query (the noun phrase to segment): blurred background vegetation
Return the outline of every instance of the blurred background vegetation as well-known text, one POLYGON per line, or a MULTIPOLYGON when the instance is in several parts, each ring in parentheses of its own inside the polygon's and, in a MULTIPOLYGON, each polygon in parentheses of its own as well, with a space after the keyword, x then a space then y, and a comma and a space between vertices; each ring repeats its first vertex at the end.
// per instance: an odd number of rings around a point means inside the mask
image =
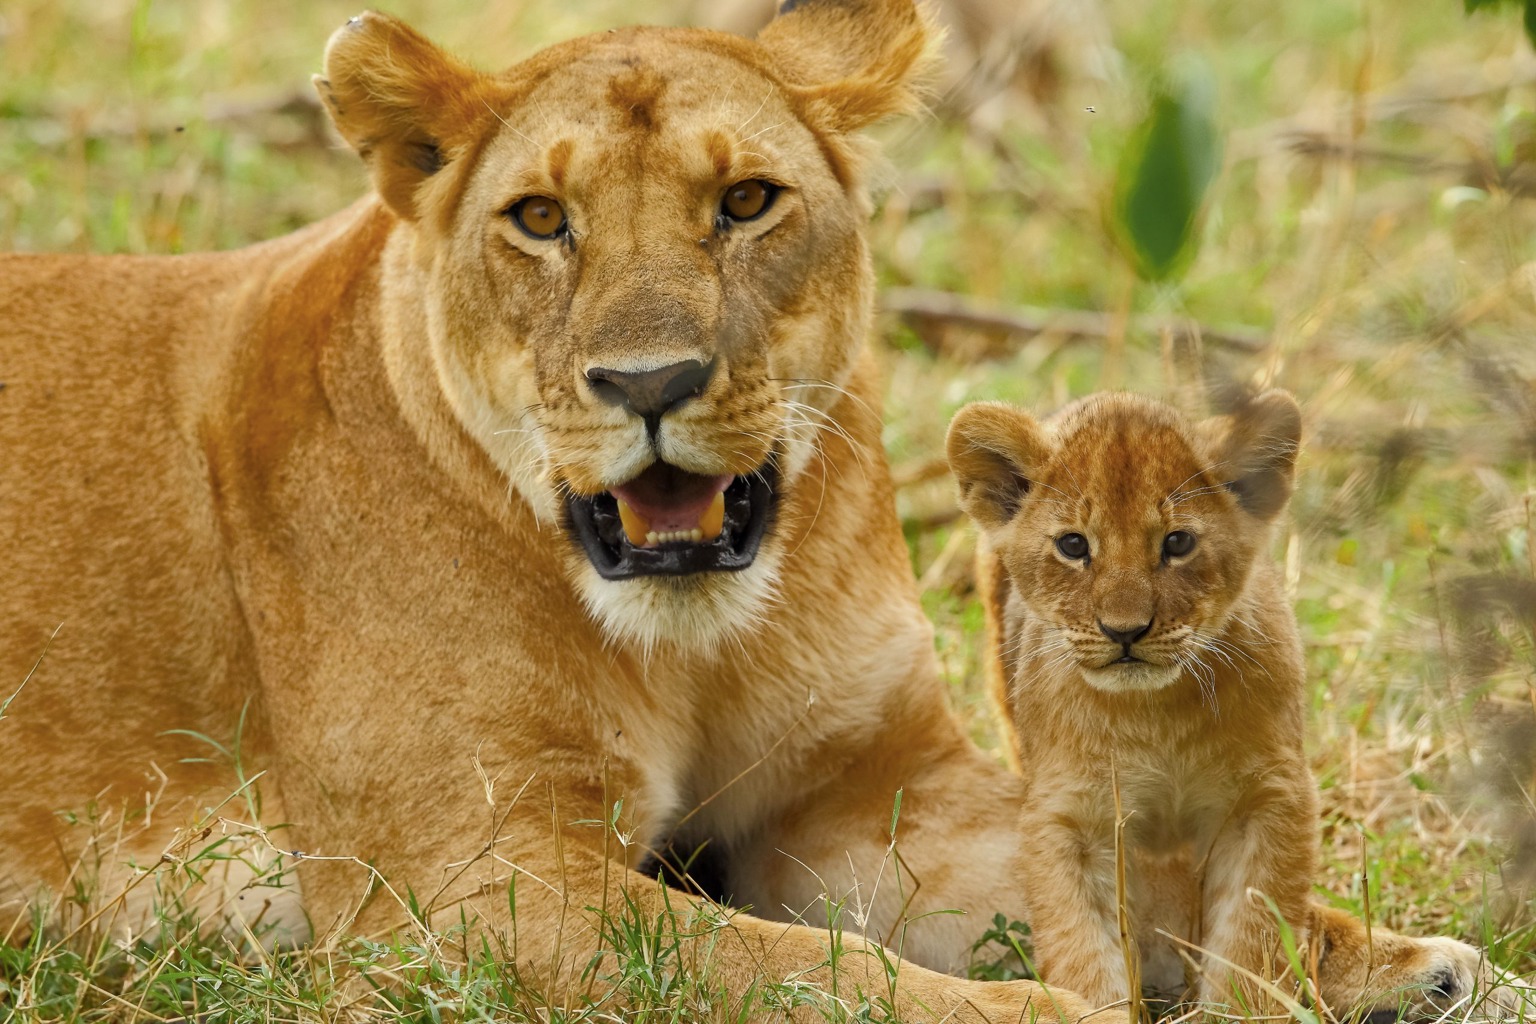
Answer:
MULTIPOLYGON (((872 239, 885 296, 877 345, 888 377, 887 441, 912 554, 958 709, 983 744, 996 744, 978 673, 979 611, 971 590, 971 545, 941 459, 944 426, 963 401, 1002 397, 1044 412, 1093 389, 1128 387, 1164 396, 1194 411, 1217 409, 1234 389, 1284 385, 1307 412, 1306 456, 1291 521, 1277 544, 1309 649, 1315 766, 1325 797, 1326 893, 1360 911, 1366 884, 1376 922, 1417 933, 1444 932, 1494 947, 1498 960, 1522 972, 1536 966, 1529 886, 1536 881, 1536 545, 1532 536, 1536 408, 1536 64, 1517 6, 1466 13, 1456 0, 1299 0, 1273 5, 1220 0, 947 0, 950 61, 927 117, 888 127, 872 239)), ((361 0, 6 0, 0 7, 0 249, 164 253, 237 246, 287 231, 346 205, 367 186, 361 166, 332 136, 307 84, 328 35, 361 0)), ((567 35, 635 21, 747 26, 771 13, 769 3, 396 0, 383 5, 480 67, 497 68, 567 35)))

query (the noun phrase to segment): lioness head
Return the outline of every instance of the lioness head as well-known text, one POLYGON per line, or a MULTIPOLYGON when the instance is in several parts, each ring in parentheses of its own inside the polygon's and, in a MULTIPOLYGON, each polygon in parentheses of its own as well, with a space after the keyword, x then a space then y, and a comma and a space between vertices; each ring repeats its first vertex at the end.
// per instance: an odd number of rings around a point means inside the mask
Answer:
POLYGON ((395 19, 369 12, 333 35, 316 85, 340 133, 368 160, 377 192, 401 220, 409 257, 389 264, 384 287, 393 328, 419 331, 406 342, 430 347, 440 387, 459 421, 542 520, 559 524, 569 539, 573 577, 589 606, 612 634, 646 643, 671 637, 697 645, 753 623, 774 586, 776 512, 808 462, 869 325, 873 282, 861 229, 867 212, 857 130, 913 105, 912 79, 924 61, 930 33, 911 0, 791 0, 756 40, 700 30, 630 28, 594 35, 552 47, 495 76, 471 71, 395 19))
POLYGON ((1073 404, 1045 424, 1014 407, 984 402, 962 408, 950 427, 947 445, 950 463, 959 483, 962 506, 987 536, 1026 607, 1055 641, 1060 662, 1076 667, 1088 684, 1105 691, 1152 690, 1170 685, 1200 654, 1233 657, 1221 649, 1220 632, 1242 594, 1256 559, 1264 555, 1272 522, 1284 508, 1292 490, 1301 423, 1296 402, 1284 391, 1268 391, 1229 415, 1192 423, 1167 405, 1126 393, 1101 394, 1073 404))

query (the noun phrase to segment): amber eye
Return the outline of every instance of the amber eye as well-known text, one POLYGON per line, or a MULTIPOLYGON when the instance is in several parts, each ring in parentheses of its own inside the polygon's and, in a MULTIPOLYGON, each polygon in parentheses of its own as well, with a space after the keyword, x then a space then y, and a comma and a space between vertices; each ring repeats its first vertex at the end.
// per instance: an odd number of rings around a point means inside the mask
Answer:
POLYGON ((771 207, 779 190, 778 186, 759 179, 750 179, 732 185, 726 192, 722 200, 721 211, 724 216, 734 221, 749 221, 761 216, 771 207))
POLYGON ((524 233, 536 239, 545 240, 554 238, 566 228, 565 212, 559 202, 547 196, 535 196, 520 200, 511 207, 508 212, 514 222, 524 233))
POLYGON ((1179 557, 1189 554, 1195 546, 1197 540, 1193 534, 1183 531, 1175 531, 1166 535, 1163 544, 1163 552, 1165 557, 1179 557))
POLYGON ((1056 539, 1056 546, 1063 556, 1075 560, 1085 559, 1089 553, 1089 543, 1084 536, 1078 533, 1067 533, 1056 539))

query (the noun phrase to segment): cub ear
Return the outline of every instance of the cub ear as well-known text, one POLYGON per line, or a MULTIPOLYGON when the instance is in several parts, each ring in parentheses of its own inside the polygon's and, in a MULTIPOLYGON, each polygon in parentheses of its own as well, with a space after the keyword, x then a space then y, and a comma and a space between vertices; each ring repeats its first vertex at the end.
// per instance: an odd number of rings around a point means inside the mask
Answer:
POLYGON ((1031 480, 1043 467, 1050 449, 1042 428, 1032 416, 1020 409, 999 402, 981 402, 964 406, 956 415, 949 428, 946 445, 948 461, 959 486, 961 508, 985 531, 999 529, 1012 520, 1032 485, 1031 480))
POLYGON ((1275 388, 1250 399, 1230 414, 1209 419, 1200 424, 1200 431, 1209 441, 1217 463, 1215 474, 1227 481, 1226 485, 1237 497, 1243 508, 1260 519, 1272 519, 1284 509, 1292 493, 1302 430, 1301 414, 1297 402, 1289 392, 1275 388))
POLYGON ((444 167, 489 114, 489 79, 455 60, 410 27, 390 16, 370 11, 353 18, 329 38, 323 62, 324 73, 312 79, 338 132, 369 163, 376 190, 394 211, 408 219, 418 218, 417 188, 444 167))
POLYGON ((919 107, 919 86, 933 59, 939 34, 926 13, 911 0, 783 0, 778 16, 758 33, 757 40, 767 50, 788 82, 801 89, 809 117, 819 126, 836 133, 851 133, 886 117, 911 111, 919 107))

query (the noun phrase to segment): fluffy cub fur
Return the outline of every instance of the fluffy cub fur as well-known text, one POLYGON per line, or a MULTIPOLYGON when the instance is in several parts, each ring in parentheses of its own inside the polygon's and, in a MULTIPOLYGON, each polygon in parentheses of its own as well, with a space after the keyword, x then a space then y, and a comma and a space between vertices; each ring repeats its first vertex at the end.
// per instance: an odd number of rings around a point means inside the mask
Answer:
POLYGON ((1102 1005, 1126 998, 1134 984, 1163 999, 1190 996, 1262 1014, 1283 1010, 1269 981, 1289 978, 1281 922, 1299 937, 1314 931, 1324 939, 1313 948, 1337 965, 1322 971, 1323 997, 1347 1009, 1372 985, 1389 1007, 1402 986, 1409 1001, 1429 1002, 1467 988, 1478 961, 1471 947, 1438 939, 1442 977, 1396 946, 1359 972, 1343 965, 1371 957, 1358 923, 1312 904, 1308 895, 1318 862, 1317 798, 1304 750, 1305 674, 1296 625, 1283 595, 1280 570, 1268 557, 1271 528, 1291 494, 1302 419, 1290 394, 1270 390, 1233 414, 1194 424, 1166 405, 1126 393, 1098 395, 1074 404, 1045 424, 1007 405, 977 404, 960 411, 947 444, 965 509, 983 530, 1008 708, 1027 794, 1022 813, 1023 856, 1019 859, 1043 976, 1102 1005), (1121 943, 1117 892, 1116 821, 1122 823, 1126 899, 1134 956, 1121 943))

